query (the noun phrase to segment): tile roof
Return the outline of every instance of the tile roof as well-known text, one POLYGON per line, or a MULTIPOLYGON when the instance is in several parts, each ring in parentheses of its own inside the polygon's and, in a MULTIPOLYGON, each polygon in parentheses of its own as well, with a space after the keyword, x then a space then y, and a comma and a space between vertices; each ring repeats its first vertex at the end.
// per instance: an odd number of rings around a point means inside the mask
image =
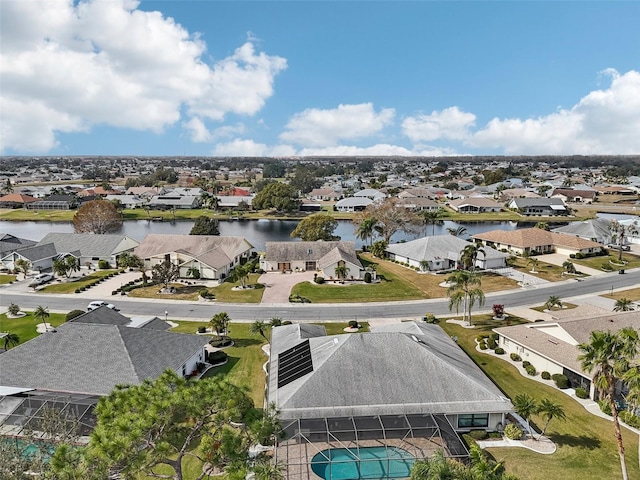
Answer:
POLYGON ((300 242, 294 241, 288 242, 266 242, 265 246, 266 248, 265 258, 270 262, 310 261, 318 261, 334 249, 337 248, 357 258, 355 254, 355 243, 348 241, 324 241, 308 242, 304 241, 300 242))
POLYGON ((0 197, 0 202, 13 203, 29 203, 37 201, 37 199, 31 196, 17 193, 11 193, 0 197))
POLYGON ((595 248, 602 245, 595 242, 578 237, 544 230, 539 228, 527 228, 509 231, 501 230, 494 230, 474 235, 473 238, 479 240, 493 242, 522 248, 552 245, 568 247, 576 249, 595 248))

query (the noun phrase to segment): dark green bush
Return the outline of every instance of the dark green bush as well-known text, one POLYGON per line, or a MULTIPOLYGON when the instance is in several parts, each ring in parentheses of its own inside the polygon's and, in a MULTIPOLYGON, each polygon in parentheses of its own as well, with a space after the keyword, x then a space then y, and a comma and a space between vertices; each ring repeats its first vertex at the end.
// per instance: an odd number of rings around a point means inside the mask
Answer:
POLYGON ((575 389, 575 396, 581 399, 586 399, 590 396, 589 395, 586 389, 579 387, 575 389))
POLYGON ((370 272, 365 272, 364 277, 364 282, 367 283, 371 283, 372 279, 372 276, 370 272))
POLYGON ((525 361, 522 362, 523 369, 524 368, 526 368, 532 364, 530 362, 525 360, 525 361))
POLYGON ((608 415, 612 415, 611 406, 609 401, 607 400, 599 400, 598 403, 600 408, 602 412, 608 415))
POLYGON ((569 388, 569 381, 567 377, 563 375, 559 375, 554 379, 555 383, 558 388, 563 389, 569 388))
POLYGON ((547 380, 551 379, 551 375, 548 371, 545 371, 541 372, 541 377, 542 379, 547 380))
POLYGON ((68 321, 70 320, 86 313, 85 311, 76 309, 77 310, 73 310, 67 313, 66 317, 66 321, 68 321))
POLYGON ((423 320, 424 321, 427 323, 431 324, 435 324, 439 323, 439 321, 434 314, 433 314, 429 312, 424 315, 423 320))
POLYGON ((198 333, 206 333, 206 327, 202 326, 199 326, 197 330, 198 333))
POLYGON ((476 337, 476 341, 479 343, 483 341, 485 339, 489 337, 489 335, 487 334, 481 334, 476 337))
POLYGON ((494 352, 499 355, 501 355, 505 353, 504 349, 500 347, 496 348, 495 348, 494 352))
POLYGON ((536 374, 536 370, 534 366, 532 365, 528 365, 525 369, 528 375, 533 376, 537 375, 536 374))
POLYGON ((487 350, 488 348, 485 342, 481 342, 479 345, 480 350, 487 350))
POLYGON ((484 430, 472 430, 467 434, 475 440, 483 440, 487 438, 488 437, 488 433, 484 430))
POLYGON ((350 321, 348 323, 349 328, 358 328, 358 322, 354 320, 350 321))
POLYGON ((233 342, 230 337, 226 336, 218 336, 220 337, 215 337, 211 340, 209 341, 209 345, 216 348, 221 348, 226 347, 232 345, 233 342))
POLYGON ((106 260, 99 260, 98 263, 98 268, 103 270, 105 269, 109 269, 110 267, 110 265, 108 261, 106 260))
POLYGON ((283 321, 282 324, 283 325, 291 325, 292 323, 292 321, 286 320, 287 321, 283 321))
POLYGON ((509 424, 507 425, 506 425, 503 432, 505 437, 512 440, 518 440, 522 438, 523 432, 521 428, 518 425, 514 424, 509 424))
POLYGON ((510 356, 511 360, 517 362, 521 361, 521 357, 516 353, 511 353, 510 356))
POLYGON ((497 347, 497 343, 495 339, 491 338, 488 338, 486 341, 487 346, 491 349, 495 349, 497 347))
POLYGON ((318 276, 315 279, 315 283, 319 284, 323 284, 325 281, 324 277, 318 276))
POLYGON ((578 252, 575 254, 575 258, 578 259, 584 259, 585 257, 584 253, 578 252))
POLYGON ((499 337, 499 334, 495 333, 491 333, 489 336, 489 338, 494 339, 492 340, 498 341, 499 337))
POLYGON ((636 428, 640 428, 640 417, 636 416, 632 412, 628 411, 624 410, 626 411, 621 411, 619 414, 620 419, 625 423, 630 426, 636 428))
POLYGON ((218 364, 222 363, 227 360, 228 355, 223 351, 216 351, 214 352, 210 352, 208 356, 208 362, 214 364, 218 364))

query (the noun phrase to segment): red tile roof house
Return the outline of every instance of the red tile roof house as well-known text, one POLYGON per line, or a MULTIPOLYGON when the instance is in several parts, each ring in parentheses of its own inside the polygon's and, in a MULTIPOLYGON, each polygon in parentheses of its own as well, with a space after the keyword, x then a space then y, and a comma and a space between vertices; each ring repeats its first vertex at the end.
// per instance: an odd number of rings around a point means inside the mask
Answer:
POLYGON ((11 193, 0 197, 0 208, 24 208, 30 203, 37 201, 37 199, 31 196, 22 194, 15 193, 11 193))
POLYGON ((586 255, 601 252, 604 248, 602 244, 570 235, 552 232, 537 228, 528 228, 510 231, 496 230, 474 235, 474 239, 498 250, 506 249, 508 251, 519 254, 538 254, 557 253, 567 255, 581 253, 586 255))

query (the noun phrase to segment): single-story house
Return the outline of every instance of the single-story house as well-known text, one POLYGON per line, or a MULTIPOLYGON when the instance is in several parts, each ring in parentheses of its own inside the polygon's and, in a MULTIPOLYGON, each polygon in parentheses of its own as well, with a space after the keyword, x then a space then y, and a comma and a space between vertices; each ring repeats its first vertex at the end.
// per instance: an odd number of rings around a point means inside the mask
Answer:
POLYGON ((474 213, 497 212, 502 210, 502 205, 488 198, 478 197, 472 197, 449 201, 449 206, 455 211, 463 213, 474 213))
POLYGON ((73 252, 79 260, 81 266, 90 264, 95 266, 101 260, 106 260, 112 267, 116 266, 118 256, 126 252, 131 253, 139 245, 138 241, 126 235, 114 234, 103 234, 99 235, 93 234, 67 233, 48 233, 37 245, 43 245, 51 243, 55 245, 55 249, 58 255, 62 255, 73 252))
POLYGON ((312 200, 323 201, 332 201, 339 200, 343 195, 339 192, 338 192, 331 188, 316 188, 307 194, 307 197, 312 200))
POLYGON ((0 197, 0 208, 9 208, 13 209, 18 208, 25 208, 29 204, 37 201, 37 199, 31 196, 23 194, 17 193, 11 193, 0 197))
POLYGON ((124 192, 128 195, 133 195, 147 199, 149 199, 155 196, 164 194, 167 191, 162 187, 153 187, 140 186, 136 187, 130 187, 124 192))
POLYGON ((149 234, 136 248, 134 253, 144 260, 146 268, 150 269, 154 266, 168 260, 180 267, 180 277, 187 278, 191 269, 197 269, 202 279, 223 279, 227 277, 232 268, 248 259, 253 247, 245 238, 232 236, 149 234))
POLYGON ((493 331, 499 335, 498 345, 504 349, 507 355, 515 353, 532 364, 538 372, 547 371, 552 374, 564 374, 569 380, 572 388, 581 387, 590 392, 590 397, 596 399, 595 388, 591 381, 591 375, 583 370, 578 359, 580 352, 577 345, 581 343, 588 343, 592 331, 604 330, 617 331, 625 327, 640 328, 640 311, 624 312, 612 312, 589 304, 585 304, 569 310, 554 312, 554 320, 497 328, 493 331))
POLYGON ((405 197, 403 198, 399 198, 396 204, 398 207, 402 207, 414 211, 436 211, 442 208, 442 205, 428 198, 420 197, 405 197))
POLYGON ((176 208, 177 209, 194 209, 199 207, 201 201, 200 196, 182 196, 169 193, 163 195, 153 196, 148 203, 149 208, 154 209, 163 210, 176 208))
POLYGON ((374 201, 367 197, 346 197, 336 202, 335 206, 335 210, 341 212, 354 212, 361 211, 365 210, 367 206, 371 205, 374 201))
POLYGON ((76 208, 79 202, 78 198, 74 195, 49 195, 49 196, 27 204, 27 209, 34 210, 68 210, 76 208))
POLYGON ((53 243, 40 243, 35 245, 30 246, 14 251, 3 256, 0 261, 4 267, 10 270, 15 270, 17 260, 27 260, 31 265, 31 271, 36 271, 38 272, 51 270, 53 264, 53 260, 59 255, 53 243))
MULTIPOLYGON (((272 330, 268 375, 267 402, 276 404, 285 436, 276 446, 275 459, 285 465, 287 478, 309 478, 313 456, 336 443, 353 452, 354 461, 358 461, 362 447, 374 445, 385 447, 386 455, 393 454, 394 447, 401 447, 415 459, 430 457, 436 450, 444 448, 445 455, 463 458, 469 454, 458 433, 478 429, 493 431, 501 429, 513 407, 510 401, 442 329, 434 325, 407 322, 370 328, 372 332, 334 335, 327 336, 324 326, 303 324, 281 326, 272 330)), ((331 458, 327 456, 327 469, 331 468, 331 458)))
MULTIPOLYGON (((462 252, 470 243, 458 237, 450 235, 440 235, 436 236, 428 236, 410 241, 388 245, 385 251, 386 257, 424 270, 433 271, 455 269, 459 264, 462 252), (425 269, 422 262, 428 262, 425 269)), ((502 268, 506 266, 506 260, 509 255, 489 247, 483 247, 485 254, 479 253, 476 263, 476 267, 486 269, 502 268)))
POLYGON ((218 199, 218 208, 223 209, 237 209, 242 202, 246 203, 249 208, 252 206, 254 195, 241 196, 239 195, 218 195, 214 196, 218 199))
POLYGON ((105 200, 112 201, 117 200, 121 203, 124 208, 129 209, 141 208, 146 202, 141 198, 135 195, 117 194, 110 194, 105 196, 105 200))
POLYGON ((431 189, 425 188, 416 187, 414 188, 410 188, 405 190, 401 192, 396 196, 399 198, 433 198, 437 196, 431 189))
POLYGON ((505 249, 513 253, 522 254, 537 254, 558 253, 567 255, 581 253, 585 255, 597 253, 603 250, 604 246, 596 242, 571 235, 548 231, 538 228, 527 228, 509 231, 501 230, 495 230, 473 235, 473 239, 498 250, 505 249))
POLYGON ((384 200, 387 196, 386 194, 378 190, 369 188, 370 189, 363 189, 354 193, 352 197, 364 198, 368 198, 374 201, 380 201, 384 200))
POLYGON ((567 189, 555 189, 552 193, 551 198, 559 198, 566 202, 583 203, 590 204, 596 200, 597 194, 595 190, 567 189))
POLYGON ((568 235, 572 235, 606 245, 612 242, 612 234, 610 230, 610 220, 601 218, 596 218, 579 222, 570 222, 568 225, 556 228, 551 231, 568 235))
POLYGON ((27 247, 37 244, 38 242, 22 238, 9 234, 0 234, 0 256, 3 256, 11 252, 27 247))
POLYGON ((354 242, 344 241, 319 241, 315 242, 266 242, 266 251, 260 260, 260 267, 265 271, 318 271, 320 275, 326 278, 336 277, 335 268, 339 265, 347 267, 348 271, 347 278, 364 279, 365 270, 357 256, 354 242))
POLYGON ((560 198, 549 198, 541 197, 539 198, 514 198, 507 205, 509 209, 517 211, 523 215, 528 216, 551 216, 566 215, 569 213, 564 201, 560 198))
POLYGON ((1 435, 20 436, 31 418, 43 407, 67 408, 80 419, 80 435, 87 437, 96 423, 93 409, 100 396, 108 395, 117 385, 137 385, 148 379, 154 380, 168 368, 187 378, 206 358, 205 348, 210 338, 201 336, 168 332, 156 319, 137 323, 105 307, 101 307, 36 337, 31 340, 0 354, 0 424, 1 435))

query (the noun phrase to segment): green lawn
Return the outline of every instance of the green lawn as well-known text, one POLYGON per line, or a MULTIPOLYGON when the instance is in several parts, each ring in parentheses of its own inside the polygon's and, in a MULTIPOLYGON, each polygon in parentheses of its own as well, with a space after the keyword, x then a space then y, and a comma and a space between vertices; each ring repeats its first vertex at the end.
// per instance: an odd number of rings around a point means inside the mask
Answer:
MULTIPOLYGON (((510 261, 510 265, 515 269, 521 272, 549 281, 553 282, 566 280, 569 278, 576 278, 580 275, 563 276, 564 271, 563 267, 540 261, 536 267, 536 273, 531 273, 532 266, 527 263, 527 259, 522 257, 516 257, 510 261)), ((575 269, 579 269, 577 265, 575 269)))
POLYGON ((618 264, 618 252, 611 249, 609 249, 610 254, 607 256, 601 256, 582 259, 571 259, 577 265, 575 266, 582 265, 596 269, 601 270, 602 265, 605 264, 609 265, 613 270, 637 268, 640 267, 640 257, 624 252, 623 253, 623 261, 627 262, 623 267, 621 266, 609 263, 610 261, 618 264))
MULTIPOLYGON (((344 334, 344 328, 348 327, 348 322, 341 323, 337 322, 328 322, 326 323, 318 323, 317 325, 324 326, 326 331, 327 335, 331 335, 344 334)), ((362 328, 358 332, 369 332, 369 322, 359 322, 362 328)))
MULTIPOLYGON (((569 309, 573 309, 577 307, 577 305, 572 303, 564 302, 562 302, 562 307, 553 307, 550 311, 552 312, 564 310, 569 309)), ((544 305, 540 305, 542 306, 531 307, 529 308, 536 311, 543 312, 547 309, 544 305)))
MULTIPOLYGON (((596 480, 621 478, 619 461, 617 457, 617 448, 613 434, 613 424, 609 421, 589 414, 580 404, 556 389, 523 377, 511 364, 498 358, 475 351, 475 338, 478 334, 491 332, 491 328, 499 326, 499 322, 490 320, 488 316, 479 316, 474 321, 476 329, 466 329, 454 324, 441 323, 442 328, 450 335, 458 337, 458 343, 483 370, 489 375, 502 391, 512 398, 521 393, 527 393, 538 401, 547 398, 562 405, 567 417, 566 421, 553 420, 546 432, 559 448, 554 455, 541 455, 522 448, 492 448, 488 451, 497 459, 505 462, 507 470, 523 480, 577 479, 586 480, 596 480)), ((638 466, 638 436, 623 428, 627 466, 630 478, 640 478, 640 470, 638 466)), ((533 423, 539 426, 543 424, 542 420, 534 416, 533 423)))
POLYGON ((16 279, 16 275, 8 274, 0 274, 0 284, 8 284, 14 282, 16 279))
POLYGON ((602 296, 616 300, 618 300, 622 298, 626 298, 632 301, 636 301, 640 300, 640 288, 634 288, 612 293, 614 295, 608 294, 602 295, 602 296))
POLYGON ((81 277, 72 281, 65 281, 48 285, 37 292, 52 294, 50 293, 59 294, 74 293, 77 288, 83 287, 91 283, 97 279, 107 276, 117 270, 101 270, 92 273, 92 274, 81 277))
MULTIPOLYGON (((33 317, 31 312, 26 312, 25 310, 26 316, 19 318, 8 318, 6 314, 0 315, 0 332, 7 332, 17 334, 21 344, 39 335, 36 330, 36 323, 39 323, 33 317)), ((47 320, 48 323, 55 327, 65 322, 66 318, 66 314, 51 313, 47 320)), ((0 347, 4 347, 4 342, 0 338, 0 347)))

